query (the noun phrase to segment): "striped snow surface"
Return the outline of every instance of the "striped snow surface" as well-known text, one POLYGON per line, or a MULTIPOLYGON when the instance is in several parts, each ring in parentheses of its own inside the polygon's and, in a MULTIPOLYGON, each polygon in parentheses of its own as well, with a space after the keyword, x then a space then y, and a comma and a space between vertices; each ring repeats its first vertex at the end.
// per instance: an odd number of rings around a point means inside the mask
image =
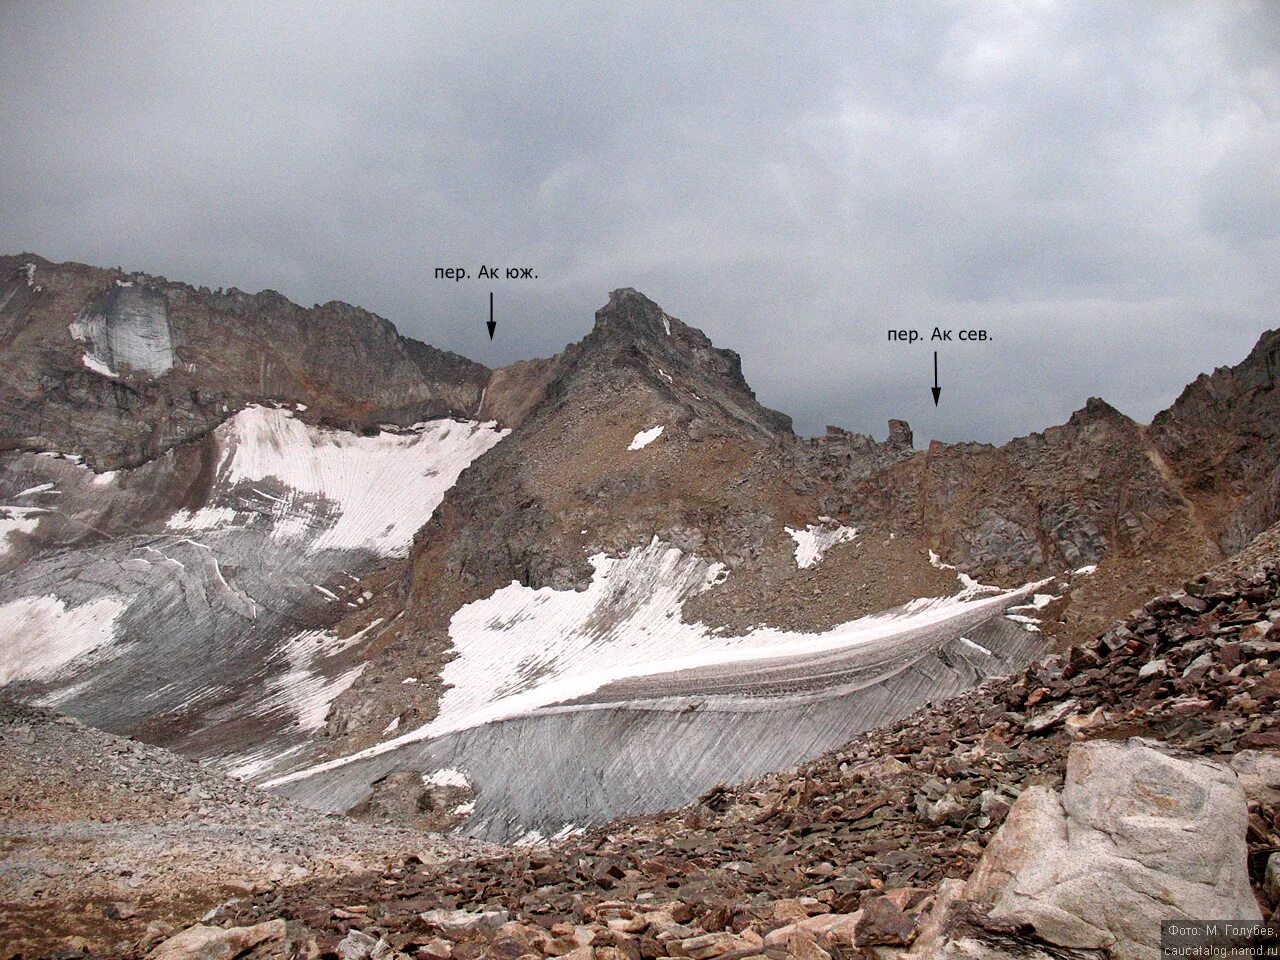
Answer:
POLYGON ((127 607, 127 602, 116 598, 104 598, 69 607, 64 601, 54 596, 35 596, 22 598, 0 605, 0 686, 19 680, 48 679, 72 660, 108 645, 114 639, 116 620, 127 607))
POLYGON ((364 662, 341 670, 325 669, 327 661, 360 643, 384 621, 378 617, 367 626, 346 639, 325 630, 308 630, 298 633, 285 644, 282 651, 291 668, 268 681, 269 693, 263 704, 264 710, 285 705, 294 716, 296 727, 306 731, 314 731, 323 726, 330 705, 337 696, 351 686, 364 668, 364 662))
MULTIPOLYGON (((291 637, 280 649, 279 654, 288 663, 288 669, 271 677, 267 682, 265 694, 254 712, 260 715, 282 710, 291 717, 286 728, 310 733, 323 728, 331 703, 357 680, 367 663, 334 663, 334 658, 363 642, 384 623, 383 618, 376 618, 365 627, 345 639, 327 630, 304 630, 291 637)), ((299 744, 282 750, 268 747, 230 758, 227 772, 235 778, 250 779, 263 774, 301 749, 299 744)))
MULTIPOLYGON (((173 588, 176 577, 182 588, 199 591, 251 623, 260 612, 259 605, 225 571, 225 560, 240 561, 244 543, 261 543, 259 537, 296 542, 298 548, 282 552, 291 569, 274 571, 283 578, 313 578, 320 551, 365 549, 381 556, 403 555, 464 468, 506 436, 492 424, 445 420, 365 436, 307 425, 287 410, 257 406, 244 409, 216 430, 219 454, 212 498, 203 509, 176 513, 167 526, 178 536, 132 545, 120 557, 120 569, 136 579, 157 570, 157 591, 173 588), (242 541, 221 541, 207 535, 250 525, 256 536, 242 541), (182 560, 173 556, 173 548, 183 549, 182 560)), ((46 591, 0 604, 0 685, 16 679, 49 679, 69 663, 124 639, 123 611, 156 598, 131 588, 120 595, 75 605, 46 591)), ((290 730, 309 732, 321 727, 330 703, 359 676, 354 657, 335 658, 359 638, 340 639, 323 632, 305 630, 280 646, 258 712, 281 714, 290 730)), ((38 506, 0 505, 0 559, 17 538, 34 530, 44 510, 38 506)), ((130 640, 152 636, 147 630, 177 631, 184 625, 144 626, 130 619, 130 640)), ((21 491, 24 504, 53 492, 48 483, 21 491)), ((104 474, 92 482, 111 484, 116 476, 104 474)), ((79 457, 48 453, 76 463, 79 457)))
POLYGON ((759 628, 742 636, 726 636, 680 618, 684 601, 728 577, 726 568, 655 540, 616 559, 600 554, 589 558, 596 572, 586 590, 531 589, 515 582, 455 612, 449 631, 456 656, 441 673, 446 689, 435 721, 350 756, 268 781, 269 788, 419 741, 531 712, 543 707, 586 696, 613 682, 684 670, 829 651, 888 639, 901 632, 937 624, 976 608, 998 607, 1020 592, 971 587, 950 598, 920 598, 893 612, 857 619, 818 634, 759 628))
POLYGON ((273 539, 308 539, 312 549, 367 549, 382 555, 405 555, 417 530, 427 521, 462 471, 507 434, 493 423, 445 420, 416 425, 412 430, 365 436, 313 426, 295 418, 293 411, 252 405, 218 428, 216 436, 222 458, 217 470, 215 493, 210 504, 196 511, 181 511, 169 521, 171 530, 202 531, 251 522, 265 514, 273 521, 273 539), (269 490, 245 486, 275 480, 269 490))
POLYGON ((857 537, 857 529, 829 522, 825 520, 818 525, 809 524, 802 530, 785 527, 786 532, 795 542, 795 560, 798 568, 805 569, 812 567, 819 563, 827 551, 838 544, 851 541, 857 537))

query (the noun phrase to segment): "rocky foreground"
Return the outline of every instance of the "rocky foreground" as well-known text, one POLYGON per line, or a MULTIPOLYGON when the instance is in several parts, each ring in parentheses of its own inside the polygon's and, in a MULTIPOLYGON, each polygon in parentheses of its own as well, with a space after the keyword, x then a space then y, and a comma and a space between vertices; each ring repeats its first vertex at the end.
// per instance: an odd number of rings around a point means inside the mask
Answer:
POLYGON ((846 957, 1157 957, 1161 920, 1274 920, 1280 901, 1280 554, 1280 531, 1273 529, 1231 564, 1156 599, 1096 640, 869 735, 803 768, 738 788, 716 789, 685 810, 601 830, 557 846, 523 849, 465 862, 426 864, 411 856, 388 871, 286 884, 232 899, 198 925, 157 945, 137 944, 130 955, 160 958, 293 957, 390 960, 497 957, 649 958, 846 957))
POLYGON ((452 859, 483 848, 471 843, 404 829, 387 829, 320 814, 235 781, 162 749, 99 731, 48 711, 0 700, 0 952, 0 957, 138 955, 174 933, 183 923, 236 895, 244 897, 299 880, 380 868, 411 853, 425 860, 452 859))

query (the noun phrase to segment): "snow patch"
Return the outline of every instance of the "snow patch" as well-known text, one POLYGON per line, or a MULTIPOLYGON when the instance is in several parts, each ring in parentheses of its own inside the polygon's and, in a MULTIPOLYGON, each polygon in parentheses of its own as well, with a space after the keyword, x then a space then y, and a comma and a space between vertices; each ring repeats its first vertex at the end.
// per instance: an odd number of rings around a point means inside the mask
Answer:
POLYGON ((361 663, 351 667, 334 669, 329 663, 333 658, 357 645, 374 629, 383 622, 380 617, 349 637, 341 638, 326 630, 305 630, 293 636, 281 650, 291 669, 267 681, 268 692, 260 707, 261 714, 283 708, 293 713, 295 727, 305 731, 317 730, 323 726, 331 703, 354 683, 367 664, 361 663))
POLYGON ((318 730, 324 725, 330 704, 335 699, 352 685, 362 672, 366 664, 360 664, 334 676, 327 676, 304 667, 296 668, 269 681, 269 693, 266 703, 271 705, 286 704, 295 716, 294 726, 305 731, 318 730))
POLYGON ((187 532, 196 532, 221 529, 231 525, 241 516, 241 512, 233 508, 218 506, 207 506, 196 511, 180 510, 171 517, 168 523, 169 529, 187 532))
POLYGON ((1032 598, 1031 603, 1014 606, 1009 608, 1010 612, 1029 611, 1036 611, 1042 609, 1058 597, 1051 594, 1036 593, 1032 598))
POLYGON ((1074 576, 1086 576, 1094 574, 1098 568, 1098 564, 1090 564, 1076 569, 1072 572, 1074 576))
POLYGON ((969 575, 960 571, 953 565, 942 562, 938 554, 929 548, 928 555, 930 564, 938 569, 955 571, 962 589, 962 596, 969 597, 984 593, 1000 592, 1000 588, 995 586, 981 584, 969 575))
POLYGON ((36 453, 36 456, 54 459, 61 459, 74 464, 79 465, 83 464, 84 458, 77 454, 71 454, 58 451, 44 451, 36 453))
POLYGON ((660 425, 649 429, 638 432, 630 444, 627 449, 631 451, 639 450, 645 447, 654 441, 663 433, 664 427, 660 425))
POLYGON ((1012 613, 1007 613, 1004 618, 1021 625, 1029 632, 1040 632, 1040 619, 1012 613))
POLYGON ((120 375, 111 369, 108 365, 86 352, 82 357, 82 361, 83 365, 92 371, 107 378, 118 379, 120 375))
POLYGON ((113 640, 116 621, 128 605, 120 598, 103 598, 71 607, 56 596, 24 597, 0 606, 0 636, 5 640, 0 646, 0 686, 19 680, 46 679, 77 658, 108 645, 113 640))
POLYGON ((801 531, 786 526, 785 531, 795 542, 795 561, 799 569, 807 569, 817 564, 829 549, 841 543, 851 541, 857 537, 857 529, 841 525, 833 527, 829 524, 810 525, 801 531))
POLYGON ((27 488, 14 495, 14 499, 22 497, 50 491, 54 490, 54 483, 44 483, 39 485, 27 488))
POLYGON ((969 575, 962 572, 957 572, 957 577, 965 594, 974 594, 995 591, 999 591, 1001 588, 991 585, 981 584, 969 575))
POLYGON ((218 428, 215 434, 222 457, 217 472, 214 502, 196 511, 180 511, 168 521, 170 530, 214 530, 233 523, 250 523, 265 515, 273 522, 273 539, 309 539, 311 549, 366 549, 385 556, 405 556, 415 533, 425 524, 463 469, 508 434, 492 423, 446 420, 422 424, 408 431, 385 432, 369 437, 310 425, 294 417, 292 411, 251 405, 218 428), (250 502, 235 491, 240 484, 259 484, 272 478, 284 488, 282 496, 270 496, 257 489, 250 502))
POLYGON ((251 781, 261 774, 279 765, 285 760, 303 749, 302 745, 297 745, 273 753, 274 748, 268 747, 229 758, 230 765, 227 771, 227 776, 240 781, 251 781))
POLYGON ((959 637, 961 643, 988 656, 994 656, 993 652, 988 648, 973 641, 966 637, 959 637))
POLYGON ((422 774, 422 781, 425 786, 452 787, 471 789, 472 784, 463 772, 452 768, 443 768, 435 771, 430 774, 422 774))

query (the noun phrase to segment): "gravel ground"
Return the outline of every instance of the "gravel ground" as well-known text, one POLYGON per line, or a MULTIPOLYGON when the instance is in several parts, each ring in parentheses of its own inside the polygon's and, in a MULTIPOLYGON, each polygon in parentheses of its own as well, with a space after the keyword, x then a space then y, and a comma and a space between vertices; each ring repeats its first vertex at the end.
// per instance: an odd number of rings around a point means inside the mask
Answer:
POLYGON ((164 923, 279 884, 381 868, 414 855, 425 862, 468 855, 482 847, 411 830, 381 828, 311 811, 238 782, 159 748, 97 731, 66 717, 4 701, 0 706, 0 908, 0 957, 36 956, 52 942, 79 935, 100 952, 135 938, 151 923, 164 923))

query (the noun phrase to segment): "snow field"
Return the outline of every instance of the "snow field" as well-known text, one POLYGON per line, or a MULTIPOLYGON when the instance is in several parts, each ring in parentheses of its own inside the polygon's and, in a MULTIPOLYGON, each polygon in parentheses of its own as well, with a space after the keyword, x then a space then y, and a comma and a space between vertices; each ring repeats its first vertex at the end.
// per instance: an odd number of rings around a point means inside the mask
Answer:
POLYGON ((664 427, 660 425, 637 433, 628 447, 628 451, 634 451, 642 449, 647 446, 655 440, 663 433, 664 427))
POLYGON ((114 637, 116 621, 128 604, 117 598, 103 598, 71 607, 55 596, 26 597, 0 605, 0 686, 19 680, 45 679, 56 674, 60 668, 77 658, 110 644, 114 637))
POLYGON ((194 512, 182 511, 169 520, 170 529, 191 531, 212 530, 233 523, 247 523, 265 512, 273 520, 275 539, 311 539, 311 549, 367 549, 384 556, 405 556, 414 534, 427 521, 464 468, 507 435, 493 424, 446 420, 423 424, 409 432, 384 432, 371 437, 315 427, 295 418, 290 410, 250 406, 217 429, 217 438, 222 454, 214 502, 194 512), (242 483, 260 483, 271 478, 287 490, 282 497, 259 490, 235 490, 242 483))
POLYGON ((488 597, 460 608, 450 621, 450 635, 456 655, 441 673, 446 689, 434 721, 355 754, 268 781, 264 786, 277 786, 416 742, 504 719, 530 714, 544 707, 585 696, 618 681, 698 668, 824 652, 887 640, 905 631, 938 624, 977 608, 997 608, 1024 590, 964 589, 954 597, 919 599, 894 612, 860 618, 819 634, 761 628, 737 637, 715 633, 701 623, 684 623, 680 612, 684 601, 722 581, 727 573, 723 566, 680 551, 656 539, 617 558, 598 554, 589 559, 596 573, 586 590, 531 589, 514 581, 488 597))

